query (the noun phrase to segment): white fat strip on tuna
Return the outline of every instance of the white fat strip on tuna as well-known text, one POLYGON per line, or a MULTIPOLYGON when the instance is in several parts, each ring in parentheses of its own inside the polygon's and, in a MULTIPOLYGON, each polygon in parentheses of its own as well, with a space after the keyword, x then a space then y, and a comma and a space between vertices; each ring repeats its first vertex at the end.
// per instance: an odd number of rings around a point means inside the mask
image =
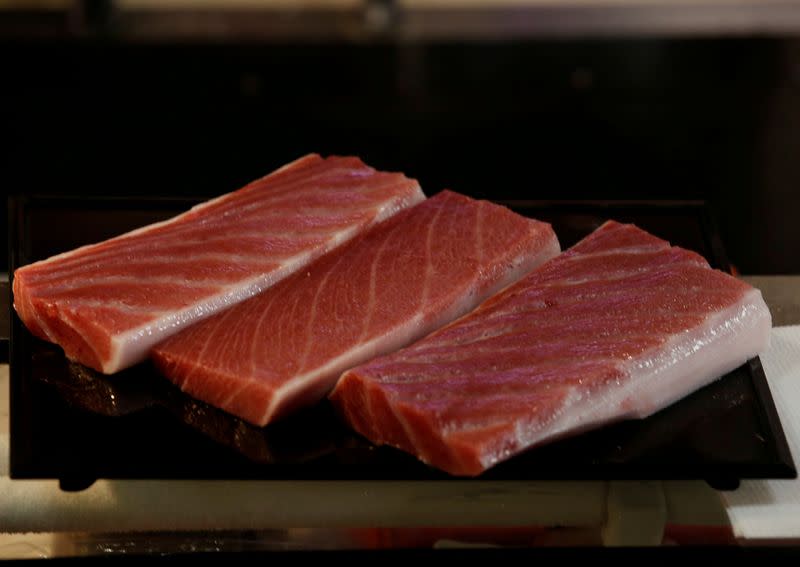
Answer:
MULTIPOLYGON (((646 352, 623 363, 621 369, 625 377, 601 392, 594 392, 588 395, 576 387, 555 418, 542 427, 528 427, 524 424, 517 424, 517 441, 520 447, 528 447, 596 428, 614 421, 635 418, 645 418, 709 384, 742 365, 768 348, 771 326, 771 315, 759 290, 753 289, 746 293, 739 302, 723 310, 709 314, 703 324, 680 334, 673 335, 666 344, 646 352)), ((488 468, 503 459, 506 455, 487 454, 480 461, 488 468)))

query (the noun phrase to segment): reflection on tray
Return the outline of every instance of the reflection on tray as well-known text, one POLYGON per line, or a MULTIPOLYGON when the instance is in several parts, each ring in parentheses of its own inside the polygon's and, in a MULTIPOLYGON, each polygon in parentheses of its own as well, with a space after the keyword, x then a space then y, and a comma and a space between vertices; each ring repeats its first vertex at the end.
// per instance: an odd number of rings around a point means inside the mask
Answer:
MULTIPOLYGON (((41 342, 34 352, 34 376, 55 387, 62 398, 72 406, 106 416, 123 416, 155 408, 167 411, 174 418, 216 442, 232 448, 254 462, 266 464, 290 464, 310 462, 323 456, 336 454, 338 461, 356 460, 364 464, 378 457, 370 443, 349 431, 336 417, 330 405, 324 402, 279 422, 260 428, 187 395, 159 375, 150 364, 142 364, 112 376, 106 376, 79 364, 67 361, 57 347, 41 342)), ((703 431, 702 422, 725 422, 732 441, 719 449, 721 456, 737 455, 736 442, 753 433, 747 427, 749 421, 739 419, 735 409, 754 401, 740 395, 745 389, 730 387, 730 381, 748 379, 744 366, 704 388, 702 392, 688 397, 679 405, 668 407, 649 419, 620 423, 531 450, 485 473, 487 477, 506 475, 506 469, 540 467, 541 463, 556 459, 564 452, 591 456, 600 454, 607 463, 623 463, 647 459, 654 450, 661 454, 671 446, 687 448, 699 442, 699 453, 708 453, 709 440, 695 437, 696 431, 703 431)), ((746 461, 746 450, 739 457, 746 461)), ((382 451, 396 451, 382 447, 382 451)))
POLYGON ((330 406, 323 403, 267 427, 259 428, 216 408, 188 396, 168 381, 160 377, 150 365, 145 363, 111 376, 104 375, 77 363, 68 361, 57 348, 43 343, 34 356, 33 364, 38 370, 34 375, 55 387, 64 400, 75 407, 108 416, 122 416, 153 408, 163 408, 180 421, 216 441, 232 448, 255 462, 268 464, 281 463, 302 463, 333 452, 349 439, 347 433, 338 422, 330 406))

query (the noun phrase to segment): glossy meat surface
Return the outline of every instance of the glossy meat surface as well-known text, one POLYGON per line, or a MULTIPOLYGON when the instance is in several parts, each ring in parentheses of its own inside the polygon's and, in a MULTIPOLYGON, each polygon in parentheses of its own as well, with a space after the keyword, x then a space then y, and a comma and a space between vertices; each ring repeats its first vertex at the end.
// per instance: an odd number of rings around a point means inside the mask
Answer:
POLYGON ((240 189, 197 206, 175 218, 19 268, 13 276, 14 307, 31 333, 61 346, 69 358, 106 373, 112 373, 143 360, 153 345, 196 321, 258 293, 380 221, 425 198, 417 182, 398 173, 379 172, 353 157, 321 157, 311 153, 240 189))
POLYGON ((710 268, 700 255, 675 247, 636 227, 609 221, 569 250, 535 270, 514 285, 487 300, 479 308, 414 345, 345 372, 330 397, 343 417, 355 430, 376 443, 393 445, 436 467, 456 475, 474 475, 533 446, 622 419, 645 417, 680 399, 740 365, 763 350, 768 343, 771 317, 759 291, 727 274, 710 268))
POLYGON ((159 370, 189 394, 260 426, 300 408, 317 402, 329 392, 342 371, 408 344, 470 310, 491 295, 559 252, 558 240, 549 225, 519 215, 503 207, 446 191, 396 215, 258 296, 194 326, 158 345, 153 356, 159 370))

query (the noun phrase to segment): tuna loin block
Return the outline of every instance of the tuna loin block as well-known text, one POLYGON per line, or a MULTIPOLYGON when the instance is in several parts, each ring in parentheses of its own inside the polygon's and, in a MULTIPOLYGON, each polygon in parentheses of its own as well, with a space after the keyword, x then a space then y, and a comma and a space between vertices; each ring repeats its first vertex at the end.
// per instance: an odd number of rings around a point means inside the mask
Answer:
POLYGON ((202 204, 170 220, 151 225, 103 242, 80 248, 18 269, 13 276, 14 306, 25 325, 35 335, 61 346, 68 358, 110 374, 145 359, 153 345, 191 323, 262 291, 366 228, 425 198, 417 182, 400 174, 375 171, 355 158, 327 158, 312 154, 291 163, 241 189, 202 204))
POLYGON ((183 331, 154 348, 154 361, 161 372, 190 395, 261 426, 298 408, 320 401, 332 388, 343 370, 406 345, 474 308, 483 300, 559 252, 559 243, 549 225, 517 215, 503 207, 445 191, 395 216, 256 297, 183 331))
POLYGON ((530 447, 621 419, 647 417, 735 368, 767 347, 772 319, 759 291, 727 274, 713 269, 697 254, 675 247, 635 227, 610 221, 569 250, 534 271, 463 318, 410 347, 345 372, 330 398, 351 427, 376 443, 394 445, 451 474, 472 476, 530 447))

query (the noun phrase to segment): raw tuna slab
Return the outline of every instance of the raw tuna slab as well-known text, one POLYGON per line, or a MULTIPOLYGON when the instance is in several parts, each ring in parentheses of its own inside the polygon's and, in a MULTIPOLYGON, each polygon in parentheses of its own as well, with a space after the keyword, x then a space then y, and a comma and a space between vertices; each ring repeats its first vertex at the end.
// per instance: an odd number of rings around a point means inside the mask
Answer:
POLYGON ((325 159, 311 153, 240 189, 199 205, 170 220, 148 226, 100 243, 87 246, 17 269, 13 280, 14 307, 27 328, 36 336, 62 346, 67 357, 105 373, 113 373, 143 360, 153 345, 194 322, 258 293, 374 224, 425 198, 417 182, 400 174, 376 171, 356 158, 334 157, 325 159))
POLYGON ((559 243, 550 225, 521 216, 503 207, 446 191, 400 213, 257 296, 181 332, 154 348, 153 355, 157 368, 190 395, 255 424, 262 425, 323 399, 346 369, 406 345, 471 310, 482 301, 559 252, 559 243))
POLYGON ((492 298, 468 315, 409 347, 347 371, 330 396, 337 410, 353 428, 376 444, 389 444, 413 454, 426 463, 455 475, 473 476, 533 446, 619 420, 645 417, 667 406, 734 369, 767 347, 772 319, 759 291, 727 274, 711 268, 700 255, 672 246, 636 227, 609 221, 575 246, 492 298))

